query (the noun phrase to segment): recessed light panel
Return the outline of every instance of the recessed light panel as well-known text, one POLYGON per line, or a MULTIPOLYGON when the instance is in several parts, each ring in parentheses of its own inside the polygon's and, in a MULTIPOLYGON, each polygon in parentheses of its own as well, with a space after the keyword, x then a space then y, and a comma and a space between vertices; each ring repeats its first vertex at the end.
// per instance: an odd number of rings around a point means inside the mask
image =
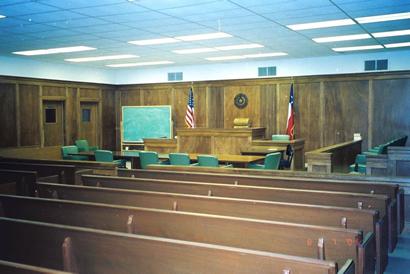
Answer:
POLYGON ((225 46, 215 47, 216 49, 224 51, 233 50, 245 49, 260 48, 264 47, 264 46, 259 44, 253 43, 251 44, 245 44, 233 45, 225 46))
POLYGON ((401 43, 397 43, 385 44, 384 46, 387 48, 391 48, 406 47, 410 47, 410 42, 403 42, 401 43))
POLYGON ((35 50, 23 51, 13 52, 13 54, 23 55, 28 56, 41 55, 56 54, 61 53, 78 52, 83 51, 96 50, 96 48, 89 47, 85 46, 75 46, 73 47, 67 47, 57 48, 43 49, 35 50))
POLYGON ((173 50, 174 53, 181 54, 193 54, 197 53, 212 52, 218 51, 217 49, 213 48, 196 48, 192 49, 187 49, 177 50, 173 50))
POLYGON ((255 58, 272 57, 285 56, 289 54, 282 52, 274 52, 272 53, 266 53, 252 54, 242 55, 245 56, 247 58, 255 58))
POLYGON ((293 30, 302 30, 313 29, 326 28, 340 26, 352 25, 357 24, 351 19, 343 19, 339 20, 334 20, 317 22, 298 24, 288 25, 287 27, 293 30))
POLYGON ((223 38, 227 38, 232 37, 232 35, 222 32, 215 32, 217 33, 212 33, 200 34, 183 36, 173 37, 176 39, 184 41, 195 41, 206 40, 223 38))
POLYGON ((129 41, 128 43, 142 46, 147 45, 154 45, 163 44, 176 43, 181 41, 173 38, 158 38, 156 39, 149 39, 143 40, 129 41))
POLYGON ((410 35, 410 29, 408 29, 406 30, 391 31, 383 32, 372 33, 373 36, 378 38, 387 37, 402 36, 406 35, 410 35))
POLYGON ((403 13, 388 14, 382 15, 372 16, 355 18, 355 20, 362 24, 369 23, 379 22, 390 21, 408 19, 410 19, 410 12, 405 12, 403 13))
POLYGON ((99 56, 91 57, 75 58, 65 59, 65 61, 72 62, 89 62, 98 61, 111 60, 115 60, 133 58, 137 58, 140 56, 134 55, 112 55, 110 56, 99 56))
POLYGON ((329 42, 346 41, 355 40, 368 39, 372 37, 368 34, 356 34, 354 35, 349 35, 337 36, 327 37, 313 38, 312 40, 318 43, 325 43, 329 42))
POLYGON ((172 64, 175 62, 169 61, 154 61, 150 62, 143 62, 133 63, 117 64, 105 65, 108 67, 118 68, 125 67, 131 67, 144 66, 161 65, 172 64))
POLYGON ((383 49, 383 46, 379 45, 370 45, 366 46, 363 46, 347 47, 333 48, 331 49, 337 52, 342 52, 355 51, 366 50, 379 49, 383 49))
POLYGON ((227 56, 211 57, 205 58, 206 60, 213 61, 233 60, 237 60, 250 58, 254 58, 273 57, 283 56, 287 55, 287 53, 281 52, 274 52, 270 53, 266 53, 252 54, 241 55, 227 56))

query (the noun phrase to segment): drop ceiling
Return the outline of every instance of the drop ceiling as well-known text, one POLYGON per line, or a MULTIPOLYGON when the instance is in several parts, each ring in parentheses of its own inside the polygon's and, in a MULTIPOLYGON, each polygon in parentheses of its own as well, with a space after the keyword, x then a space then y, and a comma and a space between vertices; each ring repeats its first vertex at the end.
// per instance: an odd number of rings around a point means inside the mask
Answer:
MULTIPOLYGON (((109 68, 105 65, 139 62, 171 61, 175 65, 213 64, 208 58, 230 55, 247 55, 276 52, 286 52, 288 56, 272 57, 257 60, 343 55, 350 53, 336 52, 331 48, 373 45, 380 45, 403 42, 410 42, 410 35, 324 43, 316 43, 311 39, 321 37, 360 34, 410 29, 410 19, 298 31, 291 30, 287 25, 397 13, 410 12, 410 1, 388 0, 217 0, 200 0, 196 1, 180 0, 51 0, 16 0, 12 1, 2 0, 0 4, 0 14, 7 17, 0 20, 0 56, 15 56, 12 52, 29 50, 77 46, 84 46, 97 48, 91 51, 55 54, 36 56, 25 56, 21 58, 56 63, 69 63, 64 59, 73 58, 128 54, 140 56, 138 58, 115 60, 106 60, 72 64, 76 66, 85 66, 118 70, 122 68, 109 68), (224 32, 233 36, 228 38, 155 45, 140 46, 128 43, 130 41, 182 36, 216 32, 224 32), (176 54, 175 50, 236 45, 256 43, 265 47, 225 51, 205 52, 193 54, 176 54)), ((399 51, 408 48, 388 49, 384 48, 365 52, 399 51)))

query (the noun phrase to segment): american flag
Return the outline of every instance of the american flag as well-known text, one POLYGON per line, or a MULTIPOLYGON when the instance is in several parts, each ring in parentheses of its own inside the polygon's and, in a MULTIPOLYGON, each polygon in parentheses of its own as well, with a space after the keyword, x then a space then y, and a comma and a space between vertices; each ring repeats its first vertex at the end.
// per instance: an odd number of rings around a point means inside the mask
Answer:
POLYGON ((187 107, 185 118, 185 122, 188 128, 195 128, 195 124, 194 105, 194 99, 192 87, 191 87, 189 91, 189 93, 187 107))
POLYGON ((289 103, 288 108, 287 124, 286 133, 290 136, 290 140, 294 140, 294 101, 293 88, 293 84, 291 84, 290 93, 289 103))

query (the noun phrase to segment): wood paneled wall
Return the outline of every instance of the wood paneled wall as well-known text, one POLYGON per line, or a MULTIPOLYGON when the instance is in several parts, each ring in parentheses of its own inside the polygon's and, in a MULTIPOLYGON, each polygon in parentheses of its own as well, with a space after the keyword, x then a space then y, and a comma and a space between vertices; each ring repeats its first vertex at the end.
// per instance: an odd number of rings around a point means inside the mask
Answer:
MULTIPOLYGON (((410 104, 410 71, 401 72, 295 77, 197 82, 193 84, 195 100, 196 123, 198 127, 221 128, 231 128, 236 117, 250 117, 253 126, 266 127, 266 139, 273 134, 285 133, 290 84, 294 83, 296 126, 296 138, 305 138, 305 151, 350 140, 356 132, 361 133, 363 139, 363 149, 382 143, 401 135, 410 134, 410 116, 407 111, 410 104), (239 109, 234 106, 234 96, 239 93, 245 93, 250 101, 245 109, 239 109)), ((42 146, 45 138, 42 129, 42 100, 64 100, 65 112, 65 144, 71 144, 79 137, 80 111, 80 102, 97 102, 100 108, 101 129, 98 133, 101 146, 108 149, 120 149, 121 106, 158 105, 172 105, 173 128, 185 127, 184 120, 188 94, 191 83, 172 83, 116 86, 6 77, 0 77, 0 125, 4 130, 0 131, 0 147, 21 146, 42 146)))
POLYGON ((112 86, 56 81, 37 79, 31 79, 12 77, 0 77, 0 147, 43 147, 46 136, 43 124, 44 117, 43 101, 61 102, 64 107, 64 144, 67 145, 73 144, 75 140, 79 138, 79 122, 81 117, 81 113, 79 107, 81 102, 94 102, 98 104, 100 109, 100 114, 96 118, 102 126, 97 133, 99 145, 111 149, 115 149, 116 143, 115 136, 116 132, 115 127, 115 88, 112 86))
MULTIPOLYGON (((410 103, 410 72, 397 72, 395 73, 373 73, 284 78, 235 80, 200 82, 194 83, 195 108, 198 127, 232 128, 233 120, 238 117, 247 117, 251 119, 252 125, 266 127, 266 139, 273 134, 285 133, 290 86, 294 82, 295 111, 296 121, 295 131, 297 138, 305 138, 305 152, 321 147, 352 140, 354 133, 361 133, 363 140, 363 149, 385 142, 401 135, 410 134, 410 115, 405 114, 410 103), (239 93, 245 93, 249 100, 246 109, 239 109, 234 106, 234 96, 239 93)), ((119 86, 117 91, 121 100, 117 101, 117 108, 126 105, 156 105, 167 104, 172 105, 174 128, 185 127, 184 121, 188 92, 191 83, 165 83, 154 84, 119 86)), ((121 118, 117 113, 117 123, 121 118)), ((119 130, 116 138, 120 138, 119 130)))

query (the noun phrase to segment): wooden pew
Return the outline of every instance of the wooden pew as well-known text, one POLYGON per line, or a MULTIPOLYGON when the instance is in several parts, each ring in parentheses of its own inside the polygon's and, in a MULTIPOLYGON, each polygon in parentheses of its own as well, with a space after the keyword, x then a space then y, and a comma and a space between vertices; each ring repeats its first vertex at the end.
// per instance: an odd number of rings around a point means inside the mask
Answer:
POLYGON ((43 164, 39 164, 16 162, 0 162, 0 169, 22 170, 31 171, 36 171, 39 178, 44 177, 48 177, 52 176, 57 178, 57 182, 61 183, 70 184, 74 184, 75 180, 75 166, 71 165, 65 165, 43 164))
POLYGON ((192 167, 161 165, 150 165, 148 170, 130 170, 120 169, 117 176, 132 177, 141 177, 152 176, 152 170, 160 170, 162 173, 157 173, 155 178, 162 178, 180 180, 179 176, 185 177, 200 173, 202 174, 195 178, 195 181, 199 181, 204 180, 204 174, 212 175, 207 177, 206 182, 219 182, 221 178, 217 177, 225 174, 231 176, 227 180, 233 183, 257 185, 276 186, 280 187, 281 182, 277 182, 277 180, 281 181, 285 180, 287 185, 291 187, 328 190, 340 190, 340 187, 345 188, 344 184, 348 183, 350 188, 354 188, 354 192, 372 193, 389 195, 392 201, 396 200, 397 204, 397 230, 400 234, 404 229, 405 219, 404 191, 399 188, 399 184, 410 183, 410 179, 394 177, 361 176, 345 174, 332 174, 330 175, 304 172, 276 170, 260 170, 236 168, 223 169, 208 167, 192 167), (243 176, 247 177, 251 176, 264 177, 266 182, 262 182, 260 178, 249 180, 247 182, 243 176), (183 174, 178 175, 170 174, 174 172, 183 174), (362 186, 352 185, 354 183, 362 186), (296 182, 291 182, 294 178, 296 182), (301 183, 308 182, 307 185, 301 183), (271 181, 273 176, 275 180, 271 181))
MULTIPOLYGON (((129 170, 119 169, 118 175, 124 177, 145 178, 166 179, 170 180, 187 181, 240 185, 244 185, 293 188, 298 189, 335 191, 363 193, 388 195, 391 201, 388 207, 388 225, 390 232, 398 235, 404 228, 404 194, 399 188, 398 184, 392 184, 380 182, 374 183, 362 181, 347 180, 324 178, 309 178, 281 177, 277 176, 273 177, 264 176, 233 174, 219 174, 219 168, 209 168, 207 172, 193 172, 188 172, 192 169, 185 167, 175 167, 175 169, 180 171, 172 171, 172 167, 165 167, 169 170, 129 170)), ((395 236, 390 243, 390 251, 393 250, 396 244, 395 236)), ((157 169, 156 165, 150 167, 157 169)))
MULTIPOLYGON (((58 201, 45 199, 0 195, 0 200, 5 217, 77 226, 82 226, 113 231, 135 233, 141 235, 153 236, 243 248, 315 258, 317 254, 316 242, 322 238, 325 244, 321 250, 327 260, 335 261, 341 266, 350 258, 354 258, 358 265, 364 265, 365 258, 357 256, 364 247, 356 244, 362 240, 362 232, 358 230, 309 225, 246 219, 223 216, 187 213, 152 209, 125 207, 67 201, 58 201)), ((371 265, 362 273, 368 273, 375 268, 371 265)), ((375 244, 369 242, 366 247, 370 248, 375 244)), ((372 251, 368 249, 363 254, 367 252, 370 256, 372 251)))
POLYGON ((0 218, 1 240, 0 255, 8 260, 28 264, 34 264, 44 267, 60 269, 66 268, 76 270, 81 273, 93 274, 116 273, 173 273, 311 273, 336 273, 336 265, 332 262, 244 249, 147 236, 136 235, 92 229, 5 218, 0 218))
MULTIPOLYGON (((387 212, 386 210, 389 203, 387 196, 383 195, 375 195, 340 192, 329 192, 309 190, 304 191, 293 189, 274 188, 247 186, 237 186, 218 184, 211 184, 149 179, 115 177, 88 175, 82 175, 83 184, 89 186, 98 186, 112 188, 140 190, 145 191, 167 192, 185 194, 204 195, 220 197, 226 197, 248 199, 272 201, 293 203, 315 204, 348 207, 357 207, 358 203, 362 203, 361 208, 372 208, 380 211, 381 221, 386 216, 387 212), (364 205, 365 200, 371 204, 364 205)), ((394 231, 385 234, 393 243, 397 243, 397 233, 394 231)), ((387 251, 380 251, 386 258, 387 251)), ((379 244, 385 241, 378 239, 379 244)), ((379 250, 386 246, 382 245, 379 250)))
POLYGON ((13 192, 13 194, 22 195, 32 196, 34 195, 36 180, 37 182, 37 172, 31 171, 12 170, 8 170, 0 169, 0 182, 6 182, 7 186, 3 190, 6 192, 13 192))
MULTIPOLYGON (((0 260, 0 273, 5 274, 17 274, 15 273, 22 274, 68 274, 72 272, 70 272, 60 271, 47 268, 40 267, 29 265, 12 262, 8 261, 0 260)), ((348 267, 348 265, 347 265, 343 267, 348 267)))
MULTIPOLYGON (((289 212, 288 217, 292 220, 293 216, 290 214, 298 211, 295 207, 289 211, 282 205, 282 211, 278 210, 280 206, 275 210, 276 205, 272 202, 252 200, 246 200, 214 197, 166 193, 140 191, 130 190, 89 187, 42 183, 38 183, 39 193, 40 197, 82 201, 144 207, 201 213, 222 215, 246 218, 250 218, 270 220, 278 220, 274 218, 281 215, 284 216, 289 212)), ((317 218, 323 217, 324 212, 330 213, 328 208, 323 206, 320 211, 316 205, 317 218)), ((315 217, 315 210, 311 208, 310 211, 313 220, 315 217)), ((299 213, 304 212, 302 208, 305 205, 299 205, 299 213)), ((383 262, 382 266, 384 267, 386 263, 385 257, 382 257, 383 262)), ((366 229, 371 229, 372 224, 368 224, 366 229)), ((338 223, 341 219, 333 220, 334 223, 338 223)), ((364 221, 367 218, 362 215, 364 221)), ((284 221, 283 217, 279 221, 284 221)))
POLYGON ((19 162, 35 164, 40 164, 63 165, 72 165, 76 167, 76 171, 84 170, 88 170, 94 174, 105 175, 117 175, 117 165, 113 163, 105 162, 88 161, 76 160, 65 160, 43 159, 39 159, 6 157, 0 157, 0 162, 19 162))

